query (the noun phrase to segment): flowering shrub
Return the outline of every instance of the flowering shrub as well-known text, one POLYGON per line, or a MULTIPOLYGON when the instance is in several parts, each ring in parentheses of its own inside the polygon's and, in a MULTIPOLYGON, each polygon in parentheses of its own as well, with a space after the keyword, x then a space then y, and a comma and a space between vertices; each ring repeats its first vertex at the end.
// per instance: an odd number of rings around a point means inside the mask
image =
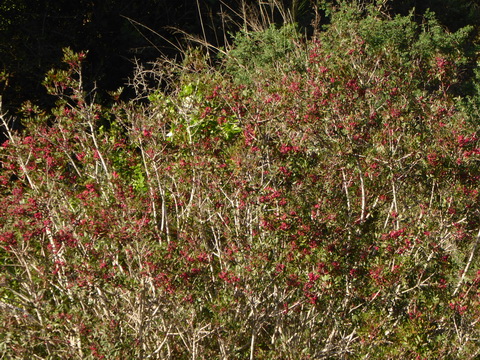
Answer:
POLYGON ((289 64, 253 77, 242 85, 207 66, 183 69, 168 95, 156 89, 147 90, 149 103, 116 102, 110 107, 102 107, 91 101, 82 88, 81 63, 84 55, 65 51, 66 69, 49 72, 45 85, 59 100, 50 114, 26 104, 22 120, 26 129, 9 135, 1 150, 0 199, 1 317, 4 328, 0 336, 1 349, 9 358, 247 358, 254 359, 361 358, 474 358, 478 356, 479 268, 477 253, 480 225, 478 180, 480 151, 478 127, 450 93, 450 85, 460 80, 465 32, 446 34, 436 27, 416 27, 410 17, 389 19, 371 9, 367 16, 356 16, 355 7, 342 7, 333 15, 330 27, 296 50, 305 65, 292 72, 289 64))

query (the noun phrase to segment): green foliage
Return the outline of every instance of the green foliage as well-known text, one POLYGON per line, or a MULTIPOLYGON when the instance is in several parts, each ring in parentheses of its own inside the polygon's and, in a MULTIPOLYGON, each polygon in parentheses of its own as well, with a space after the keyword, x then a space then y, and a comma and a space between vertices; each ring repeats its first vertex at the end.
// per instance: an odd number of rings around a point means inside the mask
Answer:
POLYGON ((167 135, 168 141, 178 144, 185 142, 194 143, 206 137, 217 136, 224 138, 227 142, 235 138, 242 130, 238 126, 238 121, 235 115, 232 114, 228 115, 222 108, 222 103, 219 103, 210 96, 207 98, 205 86, 198 83, 193 83, 189 82, 182 85, 178 93, 177 97, 172 96, 167 98, 160 92, 155 92, 148 97, 151 103, 157 110, 168 115, 171 120, 168 125, 170 131, 167 135))
POLYGON ((449 33, 438 22, 432 13, 427 12, 421 25, 415 22, 413 11, 407 16, 396 15, 393 19, 385 15, 379 7, 369 6, 366 14, 362 15, 362 8, 355 5, 342 7, 332 14, 332 25, 333 31, 327 28, 327 32, 332 38, 324 46, 331 46, 330 51, 335 52, 352 50, 355 42, 361 42, 363 46, 361 50, 365 55, 380 62, 376 65, 385 68, 391 67, 391 72, 402 71, 399 67, 417 66, 419 74, 410 80, 417 81, 416 86, 420 88, 422 82, 426 90, 431 90, 440 86, 450 87, 456 84, 464 72, 472 54, 467 51, 473 27, 468 25, 454 33, 449 33), (437 78, 433 78, 424 73, 434 66, 439 66, 437 78))
POLYGON ((471 86, 474 88, 471 94, 463 98, 458 99, 459 106, 465 111, 468 116, 468 120, 474 124, 478 123, 478 119, 480 114, 480 67, 477 63, 477 67, 474 70, 474 76, 471 82, 471 86))
POLYGON ((263 31, 257 32, 241 31, 234 36, 233 49, 229 51, 225 64, 226 72, 234 77, 235 81, 244 84, 248 84, 253 82, 260 77, 277 76, 279 72, 301 70, 304 63, 298 52, 302 36, 295 25, 288 24, 278 28, 274 25, 263 31))

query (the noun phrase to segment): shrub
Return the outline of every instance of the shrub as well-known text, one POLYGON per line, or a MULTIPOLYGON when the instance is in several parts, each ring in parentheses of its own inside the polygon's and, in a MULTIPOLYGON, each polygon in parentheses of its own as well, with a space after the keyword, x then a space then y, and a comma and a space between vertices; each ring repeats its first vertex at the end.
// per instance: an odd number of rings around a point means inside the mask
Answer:
MULTIPOLYGON (((291 52, 305 53, 304 63, 293 71, 290 60, 272 56, 256 67, 239 69, 252 81, 241 83, 206 66, 185 66, 179 75, 177 67, 160 66, 156 77, 173 79, 168 93, 146 88, 148 103, 116 102, 109 109, 87 101, 81 83, 81 55, 65 51, 66 70, 49 72, 46 84, 59 101, 50 115, 32 106, 25 106, 25 130, 11 134, 1 149, 0 255, 2 260, 1 316, 4 330, 0 336, 1 349, 9 358, 256 358, 475 358, 478 354, 479 281, 477 252, 480 224, 478 182, 480 150, 476 124, 461 110, 448 85, 458 80, 463 32, 453 35, 414 25, 410 17, 389 19, 373 9, 359 17, 357 6, 339 8, 327 29, 291 52)), ((237 74, 232 61, 226 59, 230 74, 237 74)), ((246 50, 238 50, 239 61, 246 60, 246 50)))
POLYGON ((266 77, 277 77, 284 71, 302 70, 305 63, 305 54, 300 45, 302 41, 302 37, 295 25, 288 24, 280 27, 273 25, 263 31, 241 31, 234 36, 233 47, 228 53, 225 60, 225 72, 233 76, 236 82, 243 84, 252 84, 256 79, 266 77))

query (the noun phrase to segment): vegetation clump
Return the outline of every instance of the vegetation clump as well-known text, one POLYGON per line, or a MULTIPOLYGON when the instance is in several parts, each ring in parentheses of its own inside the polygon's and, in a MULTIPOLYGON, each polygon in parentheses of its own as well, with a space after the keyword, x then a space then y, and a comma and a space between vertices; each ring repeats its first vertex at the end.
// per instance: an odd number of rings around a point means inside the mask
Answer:
MULTIPOLYGON (((191 52, 182 65, 164 64, 153 69, 154 78, 169 82, 169 91, 146 80, 153 74, 140 67, 133 82, 140 101, 121 102, 115 92, 110 106, 95 104, 82 86, 82 62, 87 54, 64 50, 65 69, 49 71, 44 85, 58 100, 51 113, 26 103, 22 119, 25 129, 9 133, 0 150, 0 256, 1 260, 0 317, 0 349, 6 358, 205 359, 275 359, 343 358, 472 359, 479 356, 480 266, 478 255, 480 228, 478 94, 463 96, 454 90, 465 81, 464 70, 476 60, 468 50, 469 28, 449 34, 430 17, 420 26, 409 16, 389 18, 376 8, 344 4, 332 12, 331 23, 311 39, 304 38, 290 25, 253 34, 241 33, 220 67, 213 69, 198 52, 191 52)), ((1 119, 7 128, 9 118, 3 113, 1 119)))

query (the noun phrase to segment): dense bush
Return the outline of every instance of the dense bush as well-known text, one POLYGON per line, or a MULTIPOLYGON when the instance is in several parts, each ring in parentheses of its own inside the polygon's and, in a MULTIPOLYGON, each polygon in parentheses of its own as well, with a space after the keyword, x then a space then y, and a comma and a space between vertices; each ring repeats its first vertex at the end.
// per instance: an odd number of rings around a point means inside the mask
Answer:
POLYGON ((65 50, 66 69, 49 72, 45 86, 59 100, 51 114, 26 103, 23 118, 26 127, 21 133, 11 133, 1 149, 1 318, 0 347, 7 358, 201 359, 205 358, 296 359, 319 358, 475 358, 479 352, 479 294, 480 272, 477 249, 480 240, 478 123, 474 121, 476 98, 458 99, 451 95, 451 87, 461 79, 467 30, 449 35, 432 20, 418 27, 410 17, 387 18, 372 8, 360 17, 357 6, 342 6, 333 14, 331 25, 312 40, 295 39, 282 68, 281 49, 268 58, 256 49, 252 57, 266 60, 256 65, 246 62, 251 48, 261 49, 257 41, 279 37, 277 30, 242 38, 233 54, 244 67, 235 73, 233 59, 226 59, 226 69, 211 69, 195 52, 180 66, 163 64, 152 70, 157 79, 170 82, 170 92, 151 87, 151 74, 140 68, 135 81, 139 97, 148 96, 148 102, 116 102, 108 109, 86 100, 81 75, 82 55, 65 50), (248 81, 238 84, 238 74, 248 75, 248 81))
POLYGON ((234 47, 230 51, 225 62, 225 72, 232 75, 236 82, 250 84, 257 78, 267 71, 277 76, 283 72, 287 71, 304 70, 305 60, 300 56, 306 52, 299 46, 300 36, 297 28, 293 25, 289 24, 278 28, 273 25, 263 31, 253 31, 255 32, 242 31, 237 34, 234 39, 234 47))

